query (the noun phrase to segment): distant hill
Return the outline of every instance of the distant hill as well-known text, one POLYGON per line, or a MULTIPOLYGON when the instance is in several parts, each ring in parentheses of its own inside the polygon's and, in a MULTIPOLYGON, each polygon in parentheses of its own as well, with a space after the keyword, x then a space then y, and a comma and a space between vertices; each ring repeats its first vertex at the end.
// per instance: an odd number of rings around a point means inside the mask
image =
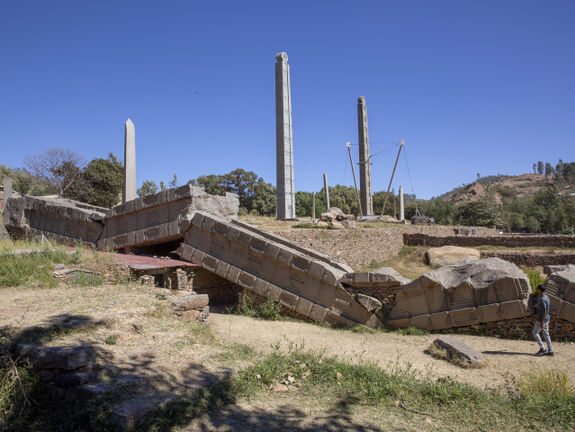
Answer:
MULTIPOLYGON (((481 200, 490 194, 497 203, 501 203, 506 199, 529 199, 536 195, 538 191, 551 187, 555 183, 554 176, 541 174, 524 174, 516 176, 501 175, 484 177, 473 183, 455 189, 439 197, 445 201, 450 201, 458 205, 481 200)), ((559 189, 563 193, 570 193, 574 191, 573 185, 565 184, 559 189)))

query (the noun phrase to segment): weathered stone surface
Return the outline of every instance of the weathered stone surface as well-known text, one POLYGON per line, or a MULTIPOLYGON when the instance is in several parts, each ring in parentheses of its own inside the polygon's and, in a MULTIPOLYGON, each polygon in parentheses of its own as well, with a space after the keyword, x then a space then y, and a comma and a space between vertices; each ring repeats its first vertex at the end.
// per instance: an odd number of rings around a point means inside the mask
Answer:
POLYGON ((575 324, 575 265, 569 264, 562 270, 551 273, 545 283, 546 293, 549 297, 551 301, 551 312, 557 315, 560 318, 575 324))
POLYGON ((373 203, 371 181, 371 167, 369 143, 367 111, 365 97, 359 96, 357 106, 358 126, 359 160, 360 194, 360 201, 364 216, 373 215, 373 203))
POLYGON ((565 264, 561 265, 545 265, 544 268, 544 273, 547 275, 549 275, 555 272, 563 271, 563 270, 567 269, 569 265, 568 264, 565 264))
POLYGON ((288 63, 288 55, 284 52, 276 54, 275 77, 276 113, 276 155, 277 215, 277 219, 295 219, 296 213, 294 178, 293 155, 292 123, 290 81, 290 67, 288 63))
POLYGON ((488 320, 497 320, 525 316, 528 312, 527 298, 530 292, 529 280, 522 270, 513 264, 497 258, 489 258, 480 260, 468 261, 434 270, 399 288, 396 295, 396 304, 389 316, 389 323, 394 326, 410 324, 428 329, 439 329, 471 325, 488 320), (492 304, 498 305, 497 309, 489 310, 480 308, 492 304), (433 318, 433 314, 448 312, 440 318, 433 318), (422 319, 423 315, 430 318, 422 319))
POLYGON ((196 294, 192 295, 179 298, 179 299, 171 304, 177 310, 181 310, 200 309, 208 305, 209 301, 209 296, 206 294, 196 294))
POLYGON ((20 239, 41 234, 65 243, 73 243, 77 242, 96 243, 102 232, 106 209, 62 198, 53 198, 25 196, 16 198, 10 198, 6 203, 4 214, 4 224, 12 237, 20 239))
POLYGON ((225 219, 236 218, 239 205, 238 195, 228 193, 224 196, 212 195, 208 194, 200 188, 188 184, 180 187, 133 200, 109 210, 106 215, 105 225, 100 239, 97 244, 99 249, 119 249, 165 243, 182 239, 190 224, 191 219, 196 211, 201 211, 216 215, 225 219))
POLYGON ((402 276, 395 270, 389 267, 383 267, 367 272, 354 272, 345 274, 339 282, 356 287, 369 287, 373 286, 382 287, 387 287, 400 286, 410 282, 410 280, 402 276))
POLYGON ((380 301, 373 297, 364 294, 358 293, 356 296, 358 302, 365 307, 368 311, 373 312, 377 311, 377 310, 381 309, 382 305, 380 301))
POLYGON ((433 341, 434 345, 441 349, 445 350, 451 356, 459 359, 469 365, 476 365, 486 360, 484 356, 479 352, 461 341, 447 336, 441 336, 433 341))
POLYGON ((196 213, 184 241, 178 251, 181 258, 187 260, 260 295, 271 299, 316 321, 355 326, 359 324, 381 326, 380 322, 348 293, 338 281, 350 268, 314 251, 300 247, 282 238, 235 220, 230 222, 202 213, 196 213))
POLYGON ((19 350, 20 354, 28 357, 36 369, 50 369, 73 370, 93 365, 96 360, 96 354, 95 349, 91 346, 63 346, 51 347, 27 345, 20 345, 19 350))
POLYGON ((476 249, 454 246, 442 246, 444 247, 431 248, 426 251, 426 260, 428 264, 434 267, 440 267, 454 264, 467 259, 480 259, 480 252, 476 249))
POLYGON ((124 177, 123 198, 122 202, 130 201, 137 198, 136 164, 135 128, 133 123, 129 118, 125 123, 124 159, 124 177))

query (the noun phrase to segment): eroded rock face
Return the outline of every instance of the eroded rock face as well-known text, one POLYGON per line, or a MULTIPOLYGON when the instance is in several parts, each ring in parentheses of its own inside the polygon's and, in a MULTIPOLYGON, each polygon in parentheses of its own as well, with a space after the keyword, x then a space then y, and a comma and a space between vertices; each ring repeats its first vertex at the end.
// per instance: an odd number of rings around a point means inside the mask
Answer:
POLYGON ((551 312, 555 314, 560 318, 575 323, 575 265, 569 264, 563 268, 550 274, 545 284, 546 289, 546 293, 549 297, 551 302, 551 312))
POLYGON ((516 265, 498 258, 489 258, 472 261, 467 261, 434 270, 403 286, 397 291, 396 304, 389 316, 389 325, 400 327, 412 325, 419 328, 434 330, 464 326, 480 323, 523 317, 528 313, 527 302, 531 290, 527 276, 516 265))
POLYGON ((478 250, 471 248, 452 246, 442 246, 444 247, 429 248, 426 253, 426 260, 428 264, 434 267, 440 267, 454 264, 468 259, 472 259, 476 260, 481 258, 480 253, 478 250))

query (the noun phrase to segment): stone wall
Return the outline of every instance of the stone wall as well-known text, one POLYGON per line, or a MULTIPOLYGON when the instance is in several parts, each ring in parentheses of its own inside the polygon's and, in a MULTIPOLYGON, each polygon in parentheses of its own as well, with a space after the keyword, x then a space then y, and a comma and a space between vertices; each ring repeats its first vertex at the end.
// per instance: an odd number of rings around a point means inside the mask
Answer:
POLYGON ((552 265, 575 264, 575 254, 567 253, 563 253, 543 252, 539 253, 523 252, 509 252, 487 251, 481 251, 481 258, 495 257, 509 261, 519 266, 525 266, 530 267, 552 265))
MULTIPOLYGON (((489 322, 451 329, 452 331, 480 335, 487 335, 515 339, 532 339, 531 332, 537 318, 533 316, 489 322)), ((551 339, 562 341, 568 340, 572 341, 575 340, 575 324, 562 319, 551 313, 550 330, 551 339)))
POLYGON ((229 281, 215 274, 200 267, 193 269, 193 274, 191 274, 191 281, 190 288, 199 294, 208 294, 211 306, 218 305, 223 305, 227 306, 238 305, 240 294, 243 290, 240 286, 229 281))
POLYGON ((567 235, 509 235, 487 236, 439 236, 420 233, 403 233, 403 240, 404 244, 410 246, 426 246, 430 247, 453 246, 471 247, 484 246, 492 246, 516 248, 523 247, 542 247, 565 248, 575 248, 575 236, 567 235))

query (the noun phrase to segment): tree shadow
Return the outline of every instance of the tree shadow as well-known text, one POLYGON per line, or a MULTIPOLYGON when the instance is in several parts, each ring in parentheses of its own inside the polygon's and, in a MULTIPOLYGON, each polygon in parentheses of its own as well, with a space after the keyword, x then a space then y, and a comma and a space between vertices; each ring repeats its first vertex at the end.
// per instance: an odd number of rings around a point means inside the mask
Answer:
POLYGON ((52 316, 42 325, 19 329, 7 327, 0 328, 0 367, 14 363, 26 367, 28 354, 23 348, 47 349, 56 346, 59 337, 77 332, 76 345, 89 348, 96 358, 95 365, 72 371, 57 370, 62 375, 79 372, 85 376, 95 374, 99 377, 91 382, 58 387, 53 379, 43 380, 41 371, 30 370, 31 377, 20 390, 25 390, 25 399, 22 412, 18 410, 8 422, 0 425, 1 431, 107 431, 132 429, 140 431, 170 431, 197 423, 199 430, 264 431, 335 431, 378 432, 378 428, 354 423, 351 407, 359 401, 351 395, 341 398, 322 416, 309 418, 302 410, 286 404, 274 409, 247 409, 237 404, 237 388, 233 386, 232 370, 210 371, 203 364, 192 363, 176 374, 154 368, 155 355, 151 353, 135 354, 120 364, 114 361, 113 353, 100 344, 88 339, 89 331, 109 324, 105 321, 98 321, 86 315, 63 315, 52 316), (142 410, 150 412, 144 416, 140 415, 142 410))

